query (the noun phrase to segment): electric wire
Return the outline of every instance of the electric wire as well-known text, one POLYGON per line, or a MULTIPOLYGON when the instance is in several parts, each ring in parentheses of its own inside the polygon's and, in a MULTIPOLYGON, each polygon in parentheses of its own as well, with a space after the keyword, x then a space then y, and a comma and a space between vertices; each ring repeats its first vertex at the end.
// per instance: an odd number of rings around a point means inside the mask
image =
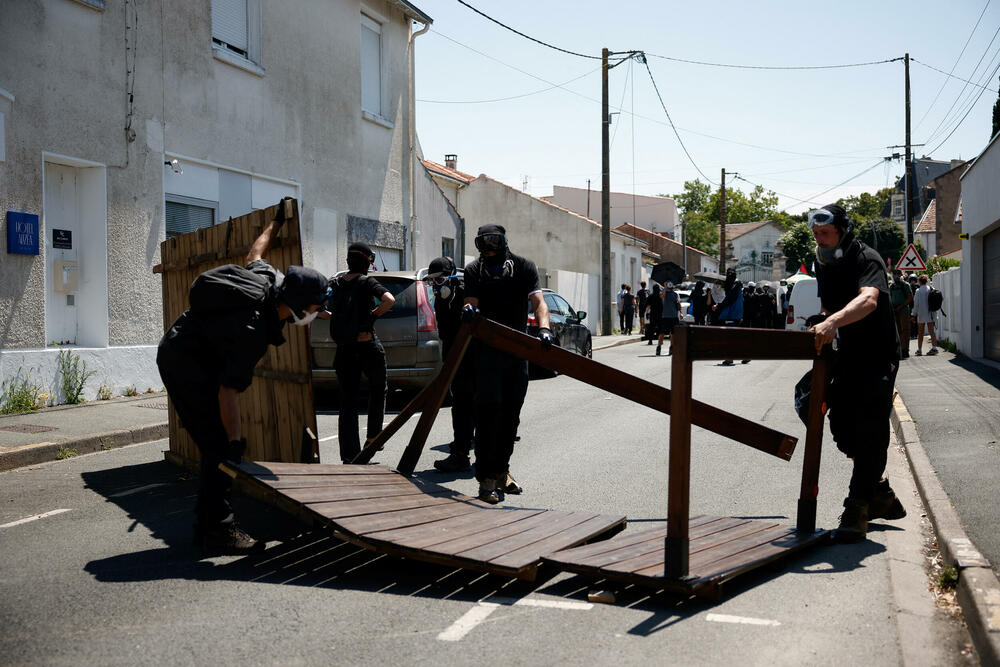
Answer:
POLYGON ((728 63, 718 63, 660 55, 646 52, 646 56, 677 62, 723 68, 762 70, 813 70, 838 69, 870 66, 895 62, 902 60, 902 57, 873 61, 827 65, 797 66, 774 66, 744 65, 728 63))
MULTIPOLYGON (((940 132, 926 140, 925 143, 931 143, 939 138, 944 132, 948 131, 949 138, 961 125, 982 96, 986 89, 982 88, 977 91, 975 88, 971 88, 968 94, 960 104, 954 115, 950 120, 946 121, 945 125, 940 132)), ((985 69, 980 79, 984 81, 991 79, 994 76, 1000 67, 1000 61, 998 61, 998 68, 994 68, 991 74, 985 69)), ((994 63, 1000 56, 1000 47, 999 45, 987 68, 992 67, 994 63)), ((936 146, 939 148, 943 141, 936 146)), ((933 153, 932 149, 928 154, 933 153)))
POLYGON ((417 102, 436 104, 482 104, 506 101, 520 99, 550 91, 557 88, 561 88, 580 79, 584 78, 600 70, 599 67, 571 79, 560 84, 554 84, 548 87, 538 90, 522 94, 499 98, 479 100, 438 100, 424 99, 416 98, 417 102))
POLYGON ((552 45, 548 43, 530 36, 513 28, 490 16, 473 6, 464 0, 457 0, 459 3, 492 22, 520 36, 545 47, 571 55, 584 58, 602 60, 602 56, 597 56, 576 52, 552 45))
MULTIPOLYGON (((952 66, 951 70, 946 76, 951 77, 956 67, 964 54, 982 19, 982 18, 990 4, 991 0, 987 0, 982 10, 959 55, 952 66)), ((934 98, 915 127, 919 127, 938 99, 941 93, 948 82, 947 78, 942 84, 934 98)))
MULTIPOLYGON (((986 89, 981 89, 975 99, 968 107, 965 113, 944 139, 933 148, 929 153, 931 154, 945 144, 963 123, 984 93, 986 89)), ((990 78, 996 75, 999 70, 1000 72, 1000 63, 994 69, 990 78)))
POLYGON ((983 85, 946 72, 921 61, 911 56, 910 61, 951 78, 967 83, 980 88, 984 88, 989 92, 998 93, 998 90, 983 85))
POLYGON ((809 197, 802 199, 793 198, 793 202, 778 210, 785 211, 792 206, 800 203, 816 203, 814 200, 858 178, 871 171, 885 162, 884 158, 862 171, 835 185, 821 192, 809 196, 809 197))
MULTIPOLYGON (((623 108, 625 94, 628 90, 628 86, 630 79, 632 76, 632 69, 630 65, 623 87, 621 99, 618 108, 620 112, 623 108)), ((609 146, 609 150, 613 147, 614 143, 620 123, 615 124, 614 131, 610 139, 609 146)))

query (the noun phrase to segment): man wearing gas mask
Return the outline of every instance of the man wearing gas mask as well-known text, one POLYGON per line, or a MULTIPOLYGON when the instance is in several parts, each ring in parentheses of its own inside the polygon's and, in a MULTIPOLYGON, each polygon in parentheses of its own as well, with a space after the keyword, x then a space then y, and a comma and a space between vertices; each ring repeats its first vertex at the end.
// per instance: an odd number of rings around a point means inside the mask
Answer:
MULTIPOLYGON (((473 401, 475 384, 473 346, 469 346, 454 376, 451 384, 453 440, 449 445, 448 457, 434 462, 435 470, 446 473, 462 472, 470 468, 470 455, 474 442, 474 405, 473 401)), ((458 273, 454 260, 449 257, 440 257, 431 261, 425 278, 435 293, 434 308, 445 358, 449 354, 461 323, 461 317, 465 294, 464 281, 458 273)))
POLYGON ((162 380, 182 425, 199 448, 201 463, 193 541, 208 555, 253 553, 265 547, 237 526, 230 503, 231 478, 217 468, 223 460, 240 461, 247 443, 242 436, 238 395, 251 385, 254 368, 270 346, 284 344, 283 327, 287 321, 304 327, 319 314, 328 295, 327 279, 317 270, 291 265, 284 276, 262 259, 284 221, 281 206, 278 215, 255 241, 246 258, 246 266, 226 265, 202 273, 191 285, 190 307, 176 320, 160 341, 156 360, 162 380))
POLYGON ((367 271, 373 266, 375 255, 367 244, 358 242, 349 245, 347 257, 348 273, 330 279, 332 294, 328 302, 331 313, 330 333, 337 346, 334 367, 337 373, 340 397, 338 421, 338 438, 342 463, 350 463, 361 451, 358 424, 362 372, 367 377, 369 390, 366 439, 371 440, 382 430, 387 389, 387 380, 385 352, 374 330, 375 320, 390 310, 395 302, 393 295, 367 271))
POLYGON ((907 514, 883 475, 886 465, 889 440, 889 419, 894 382, 899 362, 900 352, 887 281, 886 267, 879 253, 856 239, 843 207, 832 204, 809 212, 808 223, 816 241, 816 272, 823 319, 812 327, 817 351, 838 337, 837 355, 832 369, 827 398, 831 431, 838 448, 853 460, 853 471, 837 534, 839 541, 856 542, 865 539, 869 519, 900 519, 907 514))
MULTIPOLYGON (((475 427, 476 477, 479 483, 479 499, 492 504, 502 502, 505 493, 521 493, 522 489, 509 474, 509 463, 518 429, 520 412, 526 394, 528 382, 528 365, 526 361, 511 356, 476 341, 475 358, 475 427)), ((469 322, 478 314, 521 332, 526 332, 528 304, 534 311, 543 348, 549 349, 554 341, 549 326, 549 312, 543 297, 535 264, 530 260, 512 253, 508 246, 505 227, 489 224, 478 228, 475 244, 481 255, 465 268, 465 302, 462 319, 469 322)))

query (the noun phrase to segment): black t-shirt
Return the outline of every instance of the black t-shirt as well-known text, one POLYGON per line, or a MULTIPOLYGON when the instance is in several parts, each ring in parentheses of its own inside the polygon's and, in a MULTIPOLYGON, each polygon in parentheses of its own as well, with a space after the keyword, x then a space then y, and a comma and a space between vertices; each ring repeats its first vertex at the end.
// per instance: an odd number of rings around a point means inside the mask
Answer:
POLYGON ((450 344, 454 339, 461 324, 461 312, 464 305, 465 291, 464 285, 456 279, 448 283, 452 291, 447 300, 436 293, 434 305, 439 332, 445 351, 450 348, 450 344))
POLYGON ((644 311, 648 299, 650 294, 649 290, 644 288, 639 290, 636 294, 638 305, 639 311, 644 311))
POLYGON ((509 252, 502 268, 494 271, 483 265, 482 258, 475 260, 465 267, 465 297, 478 299, 478 307, 482 315, 499 323, 522 332, 526 331, 528 306, 527 301, 530 294, 541 291, 536 265, 530 260, 509 252))
POLYGON ((240 308, 209 313, 196 313, 190 310, 184 312, 174 323, 161 340, 160 346, 168 346, 182 353, 180 357, 218 378, 219 385, 243 391, 249 387, 252 381, 254 368, 267 351, 268 344, 278 346, 285 342, 282 330, 285 323, 278 318, 277 304, 273 296, 278 271, 261 259, 246 266, 250 271, 266 277, 271 285, 270 295, 251 308, 240 308))
POLYGON ((878 252, 856 240, 849 248, 843 260, 837 264, 817 265, 816 274, 819 295, 824 312, 832 314, 842 309, 857 296, 862 287, 874 287, 879 290, 876 310, 856 322, 839 328, 839 363, 848 366, 870 363, 898 361, 900 352, 889 294, 885 264, 878 252))
POLYGON ((330 321, 331 336, 338 345, 357 342, 357 334, 365 332, 374 334, 374 325, 376 318, 371 312, 377 307, 376 303, 388 290, 372 276, 361 273, 349 279, 345 275, 331 278, 329 282, 334 291, 328 305, 333 316, 330 321))

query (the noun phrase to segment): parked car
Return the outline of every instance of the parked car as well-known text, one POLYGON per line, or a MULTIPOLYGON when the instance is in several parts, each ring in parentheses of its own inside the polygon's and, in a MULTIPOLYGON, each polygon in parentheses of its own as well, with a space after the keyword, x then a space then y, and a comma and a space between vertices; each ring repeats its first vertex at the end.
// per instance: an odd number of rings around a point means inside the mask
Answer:
MULTIPOLYGON (((421 275, 413 271, 375 272, 374 277, 392 293, 396 301, 392 309, 376 321, 375 331, 386 352, 387 380, 390 388, 405 388, 422 389, 438 374, 442 366, 442 349, 433 307, 433 292, 430 286, 420 279, 421 275)), ((329 322, 318 320, 311 324, 310 338, 313 352, 313 384, 327 388, 334 388, 338 385, 334 362, 337 344, 331 339, 329 322)), ((377 306, 373 298, 372 308, 377 306)))
POLYGON ((807 319, 819 313, 822 308, 818 292, 818 284, 814 277, 796 280, 792 290, 786 322, 786 329, 793 330, 806 330, 811 328, 805 324, 807 319))
MULTIPOLYGON (((592 337, 591 333, 584 323, 587 315, 586 311, 577 311, 560 295, 549 289, 542 289, 543 297, 549 309, 550 317, 550 328, 555 339, 555 344, 562 348, 588 358, 592 358, 592 337)), ((538 335, 538 325, 533 312, 528 305, 528 334, 534 336, 538 335)), ((533 374, 539 374, 537 369, 532 367, 533 374)))

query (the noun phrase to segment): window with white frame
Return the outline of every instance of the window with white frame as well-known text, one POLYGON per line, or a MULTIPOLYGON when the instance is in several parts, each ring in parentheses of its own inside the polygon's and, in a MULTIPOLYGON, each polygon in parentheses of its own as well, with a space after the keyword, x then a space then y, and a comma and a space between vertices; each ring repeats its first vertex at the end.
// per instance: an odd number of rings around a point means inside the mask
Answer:
POLYGON ((361 14, 361 94, 362 110, 377 117, 382 117, 382 25, 366 15, 361 14))
POLYGON ((198 229, 214 226, 217 216, 218 203, 194 198, 168 194, 165 202, 166 234, 167 239, 194 231, 198 229))
POLYGON ((244 61, 260 66, 260 25, 261 15, 260 0, 211 0, 212 37, 213 47, 217 55, 221 55, 228 62, 242 66, 244 61))

